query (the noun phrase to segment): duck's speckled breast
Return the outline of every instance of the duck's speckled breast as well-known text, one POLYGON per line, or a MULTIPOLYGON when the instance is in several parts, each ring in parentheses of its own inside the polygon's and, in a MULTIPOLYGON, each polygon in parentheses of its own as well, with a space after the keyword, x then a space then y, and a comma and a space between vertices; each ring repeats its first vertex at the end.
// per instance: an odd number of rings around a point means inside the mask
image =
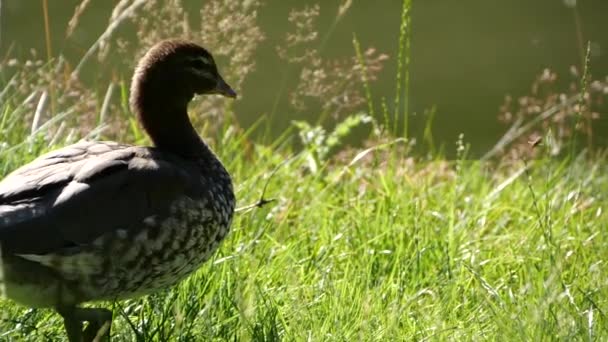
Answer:
POLYGON ((205 181, 208 189, 197 198, 182 196, 173 202, 166 217, 151 216, 144 219, 139 228, 119 229, 98 238, 90 245, 79 247, 76 253, 52 254, 38 257, 36 261, 50 267, 59 273, 75 302, 94 300, 127 298, 165 288, 176 283, 196 270, 211 256, 228 233, 234 212, 235 201, 230 179, 227 175, 220 179, 214 178, 214 182, 205 181))
POLYGON ((109 236, 102 237, 93 244, 115 257, 105 259, 104 265, 99 265, 97 274, 91 274, 87 281, 79 285, 84 295, 91 298, 123 298, 164 288, 174 284, 199 268, 217 249, 220 243, 228 233, 235 201, 230 201, 223 195, 217 194, 213 201, 184 197, 177 200, 171 208, 171 215, 161 220, 155 217, 147 217, 144 223, 147 227, 143 228, 135 236, 129 236, 128 232, 119 230, 109 236))

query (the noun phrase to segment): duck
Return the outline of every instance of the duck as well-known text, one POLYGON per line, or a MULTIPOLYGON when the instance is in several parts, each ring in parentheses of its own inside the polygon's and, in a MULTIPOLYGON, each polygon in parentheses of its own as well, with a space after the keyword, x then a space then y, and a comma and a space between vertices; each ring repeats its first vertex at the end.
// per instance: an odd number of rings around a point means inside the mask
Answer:
POLYGON ((63 319, 65 331, 70 342, 109 340, 113 312, 104 308, 82 307, 83 303, 134 298, 173 286, 196 270, 211 257, 229 232, 234 213, 235 199, 231 176, 216 155, 195 130, 189 118, 187 108, 194 96, 214 94, 236 99, 237 94, 223 79, 210 52, 193 42, 177 39, 163 40, 151 47, 139 61, 132 77, 129 102, 132 111, 152 142, 152 146, 138 146, 106 141, 83 141, 52 151, 17 169, 0 181, 0 289, 3 297, 29 307, 54 309, 63 319))

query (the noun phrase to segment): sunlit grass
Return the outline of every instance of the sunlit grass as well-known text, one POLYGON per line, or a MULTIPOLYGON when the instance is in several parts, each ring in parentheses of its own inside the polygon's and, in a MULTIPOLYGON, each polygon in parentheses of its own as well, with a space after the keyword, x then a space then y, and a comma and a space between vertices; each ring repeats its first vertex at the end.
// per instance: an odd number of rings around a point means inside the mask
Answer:
MULTIPOLYGON (((605 212, 608 174, 604 156, 582 156, 577 159, 561 161, 544 158, 506 167, 463 160, 413 161, 396 143, 356 156, 359 150, 328 160, 318 160, 316 171, 311 171, 306 151, 294 154, 289 147, 271 148, 240 139, 229 123, 213 137, 214 146, 234 177, 240 207, 258 201, 265 183, 269 182, 265 197, 277 199, 266 206, 237 213, 231 233, 214 259, 176 288, 141 299, 103 305, 114 309, 113 341, 146 340, 344 340, 528 340, 551 339, 602 340, 608 338, 608 274, 606 266, 608 240, 603 232, 608 225, 605 212), (282 164, 270 180, 269 175, 282 164)), ((4 300, 0 302, 0 340, 59 340, 64 337, 61 317, 48 310, 31 310, 4 300)), ((5 173, 49 148, 44 138, 30 140, 30 122, 22 121, 11 129, 10 146, 3 145, 0 169, 5 173)), ((16 108, 2 107, 0 122, 18 122, 16 108)))
MULTIPOLYGON (((319 341, 501 340, 506 341, 567 340, 608 340, 608 269, 605 264, 608 257, 607 218, 608 170, 605 154, 549 158, 541 143, 538 159, 491 163, 466 160, 466 150, 461 142, 457 160, 447 161, 435 155, 425 158, 412 158, 405 140, 395 138, 400 113, 407 113, 409 31, 409 0, 405 0, 400 35, 400 50, 395 100, 381 99, 380 108, 374 108, 366 79, 365 84, 369 112, 382 111, 384 123, 374 123, 374 147, 340 151, 340 141, 354 126, 370 122, 364 114, 348 116, 333 134, 301 122, 266 146, 248 138, 260 121, 246 132, 239 129, 231 114, 213 133, 209 126, 200 127, 233 176, 240 208, 259 202, 260 198, 275 200, 260 208, 254 207, 237 212, 230 234, 215 257, 178 286, 150 296, 116 303, 100 303, 114 312, 112 341, 190 341, 194 340, 319 341), (288 142, 299 138, 296 129, 317 135, 296 152, 288 142), (390 113, 386 103, 396 103, 390 113)), ((3 84, 0 93, 0 177, 44 152, 73 142, 80 137, 76 108, 63 108, 59 114, 35 123, 25 105, 41 101, 40 93, 20 94, 3 84)), ((62 318, 50 310, 25 308, 7 300, 0 300, 0 341, 65 340, 62 318)), ((123 142, 146 143, 146 139, 128 112, 126 86, 119 87, 121 100, 111 118, 105 115, 105 105, 100 107, 97 123, 112 125, 111 120, 131 120, 126 129, 109 132, 123 142)), ((433 150, 431 119, 425 129, 425 143, 433 150)), ((100 90, 97 98, 111 97, 111 87, 100 90)), ((366 67, 355 39, 359 65, 366 67)), ((407 117, 403 117, 403 130, 407 133, 407 117)), ((51 99, 63 96, 58 89, 51 99)))

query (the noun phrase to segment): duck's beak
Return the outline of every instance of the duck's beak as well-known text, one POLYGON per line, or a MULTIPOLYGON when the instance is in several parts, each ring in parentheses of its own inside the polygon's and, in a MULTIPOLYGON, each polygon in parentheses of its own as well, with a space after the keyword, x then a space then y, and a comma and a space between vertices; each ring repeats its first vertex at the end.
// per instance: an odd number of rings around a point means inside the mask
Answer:
POLYGON ((218 76, 218 79, 214 92, 215 93, 228 97, 232 98, 236 98, 237 97, 237 93, 225 82, 221 76, 218 76))

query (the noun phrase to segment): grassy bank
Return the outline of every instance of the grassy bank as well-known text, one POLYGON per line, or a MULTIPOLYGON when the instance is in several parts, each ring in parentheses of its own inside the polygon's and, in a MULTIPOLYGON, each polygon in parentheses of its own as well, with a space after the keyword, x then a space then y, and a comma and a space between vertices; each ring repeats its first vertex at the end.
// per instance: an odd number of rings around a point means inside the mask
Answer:
MULTIPOLYGON (((346 150, 327 159, 311 158, 315 145, 297 154, 279 140, 273 147, 251 143, 243 133, 228 122, 211 135, 211 142, 234 177, 240 207, 231 233, 214 259, 175 289, 140 299, 103 305, 115 311, 114 340, 188 341, 198 337, 207 340, 378 340, 543 340, 550 339, 603 340, 608 338, 608 274, 605 262, 608 252, 606 201, 608 174, 604 155, 561 160, 542 158, 512 164, 491 164, 464 160, 412 159, 400 142, 378 144, 372 149, 346 150), (257 203, 261 197, 274 200, 261 208, 245 206, 257 203)), ((63 336, 61 317, 48 310, 29 310, 4 300, 0 302, 0 340, 60 340, 63 336)), ((4 124, 15 123, 1 151, 0 168, 4 173, 49 148, 49 135, 40 130, 30 137, 31 122, 13 117, 19 112, 5 104, 0 110, 4 124)), ((60 145, 67 142, 65 137, 54 141, 60 145)))
MULTIPOLYGON (((561 157, 551 157, 551 146, 538 145, 536 156, 482 162, 467 159, 464 143, 454 146, 458 159, 448 161, 436 152, 424 157, 412 155, 409 142, 395 137, 401 131, 408 132, 407 112, 409 42, 407 35, 410 1, 405 0, 399 45, 399 64, 394 98, 373 105, 367 76, 379 69, 385 57, 364 52, 355 38, 356 57, 347 64, 323 63, 314 44, 309 53, 287 57, 304 75, 296 93, 307 99, 313 97, 323 104, 321 118, 335 115, 343 124, 332 135, 301 121, 271 143, 259 143, 273 139, 250 139, 253 131, 265 125, 276 113, 274 108, 247 131, 240 128, 227 101, 196 102, 192 111, 196 126, 225 163, 233 177, 240 207, 229 235, 213 259, 175 288, 143 298, 101 305, 114 310, 113 341, 277 341, 343 341, 482 340, 525 341, 548 340, 608 340, 608 255, 607 218, 608 170, 605 154, 579 153, 580 148, 562 149, 561 157), (375 123, 367 146, 348 149, 339 142, 352 130, 373 120, 365 115, 348 115, 362 109, 385 119, 375 123), (339 79, 319 88, 310 65, 339 79), (335 99, 356 99, 345 104, 335 99)), ((139 144, 149 143, 127 108, 127 78, 116 77, 108 88, 93 90, 72 81, 65 68, 49 64, 24 67, 24 73, 0 78, 0 177, 42 153, 84 138, 112 139, 139 144)), ((49 310, 25 308, 0 298, 0 341, 53 341, 65 339, 62 319, 49 310)), ((262 35, 255 29, 255 6, 248 17, 227 17, 240 22, 243 32, 208 35, 217 39, 216 46, 231 46, 224 55, 235 58, 228 66, 230 80, 244 81, 251 55, 235 53, 244 50, 251 54, 262 35), (243 49, 245 33, 254 35, 245 41, 253 47, 243 49)), ((292 15, 306 23, 318 15, 318 6, 292 15)), ((430 118, 422 141, 434 151, 430 118)), ((225 9, 226 15, 237 15, 240 2, 235 2, 225 9)), ((525 111, 531 118, 539 117, 540 112, 525 111)), ((528 101, 545 112, 539 101, 528 101)), ((209 20, 209 30, 221 26, 209 20)), ((145 43, 160 38, 149 34, 145 43)), ((580 104, 574 95, 568 105, 580 104)), ((172 23, 159 14, 158 22, 172 23)))

